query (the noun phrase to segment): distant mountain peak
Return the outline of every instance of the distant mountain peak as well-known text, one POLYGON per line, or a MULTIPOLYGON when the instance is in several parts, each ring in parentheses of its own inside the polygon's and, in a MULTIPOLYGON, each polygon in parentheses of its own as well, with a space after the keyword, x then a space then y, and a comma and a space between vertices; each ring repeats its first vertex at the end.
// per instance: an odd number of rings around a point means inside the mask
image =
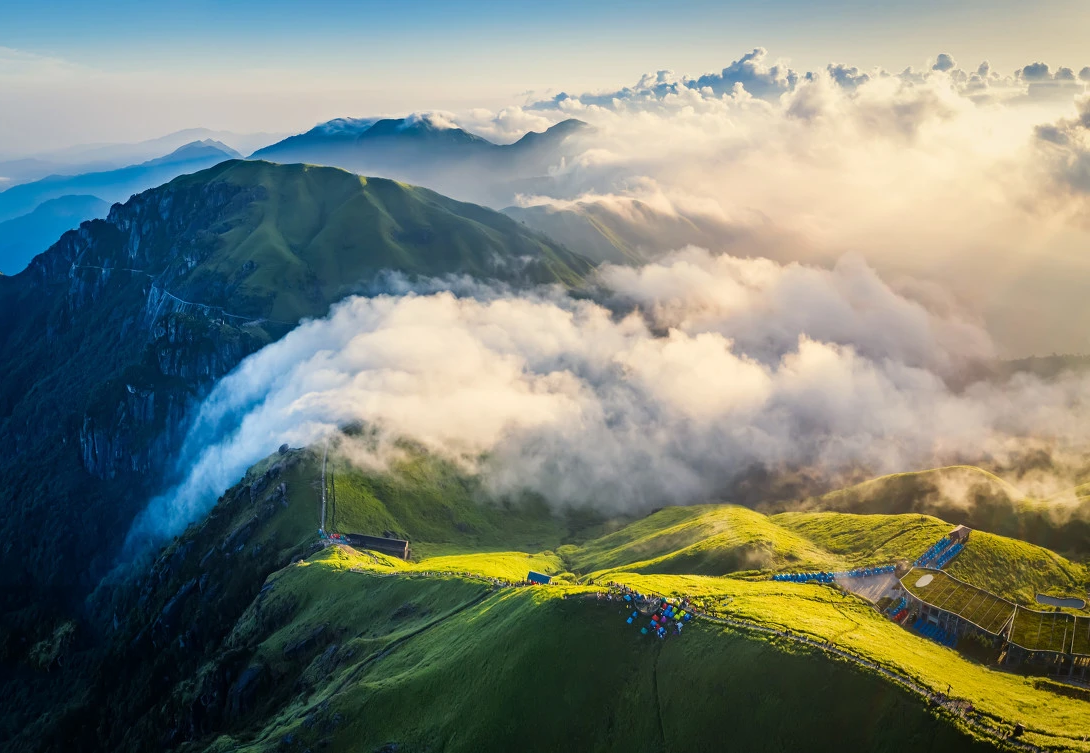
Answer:
POLYGON ((587 129, 588 130, 593 130, 592 126, 586 122, 576 118, 568 118, 550 127, 547 131, 570 132, 587 129))
POLYGON ((205 139, 188 143, 168 154, 143 164, 148 165, 176 162, 197 159, 205 159, 222 155, 223 159, 231 159, 242 158, 239 153, 222 142, 211 139, 205 139))
POLYGON ((360 141, 375 139, 397 138, 404 140, 434 140, 449 144, 460 142, 482 145, 494 146, 490 141, 461 128, 447 117, 432 113, 416 113, 403 118, 378 120, 368 129, 359 136, 360 141))
POLYGON ((222 151, 223 155, 235 159, 243 156, 223 142, 219 142, 214 138, 205 138, 200 141, 192 142, 183 145, 172 151, 163 159, 169 159, 176 157, 192 154, 206 154, 210 151, 222 151))
POLYGON ((332 136, 357 135, 364 132, 377 122, 379 118, 359 118, 344 117, 333 119, 319 124, 310 130, 308 134, 332 136))
POLYGON ((456 124, 448 118, 440 114, 424 112, 411 114, 402 118, 383 118, 377 117, 363 118, 341 117, 318 124, 304 135, 336 137, 357 137, 367 133, 378 126, 378 133, 393 132, 460 130, 456 124))
POLYGON ((524 146, 534 144, 560 141, 575 133, 594 131, 593 127, 584 121, 573 118, 569 118, 553 125, 543 131, 530 131, 523 135, 515 144, 524 146))

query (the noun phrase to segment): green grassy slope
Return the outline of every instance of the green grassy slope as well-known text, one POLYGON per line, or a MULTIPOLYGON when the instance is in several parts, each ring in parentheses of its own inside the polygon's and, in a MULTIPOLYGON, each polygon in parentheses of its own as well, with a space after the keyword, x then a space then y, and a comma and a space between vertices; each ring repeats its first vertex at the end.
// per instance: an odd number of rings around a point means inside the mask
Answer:
POLYGON ((952 466, 943 468, 885 476, 801 502, 781 502, 758 507, 773 512, 791 509, 831 510, 842 512, 892 514, 917 513, 931 515, 950 522, 963 523, 973 528, 1037 544, 1058 552, 1090 556, 1090 500, 1061 507, 1047 500, 1031 500, 1013 486, 985 470, 971 466, 952 466))
MULTIPOLYGON (((832 512, 764 514, 731 504, 665 508, 604 535, 594 535, 605 523, 596 519, 559 518, 541 502, 480 504, 485 494, 455 466, 424 455, 407 456, 392 475, 363 474, 335 455, 330 465, 336 502, 331 504, 327 527, 332 531, 380 534, 387 532, 412 540, 415 560, 447 554, 517 551, 528 553, 555 550, 563 562, 550 564, 548 572, 602 573, 620 569, 628 572, 715 575, 785 571, 835 570, 913 560, 954 526, 927 514, 865 515, 832 512)), ((1035 606, 1035 593, 1077 597, 1086 591, 1090 577, 1085 567, 1042 547, 976 530, 967 549, 947 567, 952 575, 1024 606, 1035 606)), ((495 570, 511 574, 510 564, 495 570)))
MULTIPOLYGON (((877 678, 808 654, 789 653, 740 634, 695 624, 681 640, 662 642, 640 635, 625 623, 617 605, 575 598, 581 589, 527 589, 494 593, 460 611, 449 608, 456 599, 430 607, 444 589, 466 589, 457 579, 435 582, 370 576, 329 567, 324 554, 273 579, 279 598, 309 604, 307 595, 317 588, 333 588, 340 608, 323 616, 329 632, 342 636, 330 654, 316 646, 304 675, 303 691, 265 724, 186 749, 261 751, 327 748, 332 751, 389 750, 505 751, 604 750, 720 750, 726 743, 747 750, 812 749, 900 750, 905 743, 925 743, 935 750, 969 750, 976 744, 953 726, 929 715, 921 705, 877 678), (390 602, 385 594, 400 580, 406 602, 445 617, 395 644, 386 631, 387 618, 368 619, 372 604, 378 614, 390 602), (361 646, 371 640, 367 631, 377 631, 389 653, 381 655, 361 646), (845 698, 865 698, 864 706, 842 702, 845 698)), ((261 642, 257 655, 283 656, 278 632, 261 642)))
MULTIPOLYGON (((1055 749, 1090 751, 1086 702, 1055 693, 1025 677, 990 669, 894 625, 858 598, 827 586, 781 583, 753 577, 753 552, 765 557, 763 573, 808 562, 844 566, 892 556, 914 557, 951 526, 928 516, 865 516, 837 513, 789 513, 768 517, 744 508, 712 505, 665 509, 627 525, 490 499, 453 464, 411 452, 384 472, 350 469, 335 452, 327 469, 333 530, 408 535, 415 555, 410 562, 345 547, 315 548, 321 493, 321 453, 302 450, 269 457, 223 497, 210 516, 167 548, 138 583, 105 589, 94 601, 95 612, 118 616, 113 652, 103 656, 68 648, 58 679, 68 691, 67 703, 27 727, 16 750, 57 749, 83 734, 93 747, 135 751, 158 747, 195 751, 401 750, 720 750, 725 743, 748 750, 903 750, 907 743, 946 751, 972 748, 972 734, 873 671, 832 659, 798 643, 697 621, 680 638, 659 642, 627 626, 617 604, 579 596, 595 590, 594 579, 628 582, 642 590, 695 595, 712 612, 828 641, 932 688, 968 700, 1000 726, 1024 722, 1030 742, 1055 749), (518 580, 530 569, 558 574, 569 585, 497 590, 488 579, 518 580)), ((1042 553, 973 535, 988 551, 1042 553)))
POLYGON ((230 308, 234 312, 288 321, 324 314, 329 303, 357 290, 382 270, 396 270, 412 276, 436 277, 451 274, 520 282, 577 285, 590 270, 590 263, 501 214, 476 205, 455 201, 429 190, 379 178, 365 178, 334 168, 231 160, 207 171, 177 179, 170 185, 184 191, 189 185, 221 181, 245 189, 254 199, 221 220, 216 252, 175 283, 174 294, 230 308), (217 280, 231 279, 232 289, 217 295, 217 280))
POLYGON ((387 531, 398 537, 411 539, 415 556, 515 548, 530 552, 551 549, 597 522, 597 518, 572 512, 558 515, 540 499, 490 500, 478 483, 450 462, 412 452, 391 464, 392 473, 384 474, 361 472, 335 453, 330 460, 330 499, 335 498, 327 512, 327 530, 334 532, 380 535, 387 531))
POLYGON ((1083 598, 1090 589, 1090 573, 1084 565, 1072 562, 1050 550, 1018 540, 976 531, 961 554, 945 568, 951 575, 1023 605, 1039 609, 1048 609, 1035 601, 1035 594, 1040 593, 1061 597, 1074 597, 1083 598))
POLYGON ((59 620, 72 616, 70 607, 110 568, 131 519, 157 488, 184 435, 186 411, 241 359, 286 333, 301 317, 321 316, 344 295, 370 287, 381 269, 416 277, 470 274, 511 285, 538 283, 578 285, 590 263, 499 213, 389 180, 371 180, 330 168, 229 161, 140 194, 111 210, 110 217, 66 234, 19 275, 0 278, 0 445, 17 451, 0 454, 0 488, 20 503, 0 519, 0 588, 0 660, 18 652, 25 641, 34 640, 41 615, 27 612, 27 605, 46 601, 59 620), (52 548, 35 543, 47 530, 52 548))
MULTIPOLYGON (((968 546, 944 568, 953 576, 1019 604, 1040 608, 1035 599, 1037 592, 1058 596, 1078 596, 1090 589, 1090 573, 1084 565, 1069 560, 1047 549, 1021 541, 980 531, 973 531, 968 546)), ((927 515, 865 515, 830 513, 783 513, 770 517, 770 521, 805 537, 825 550, 854 563, 869 564, 881 562, 911 561, 954 527, 949 523, 927 515)))
POLYGON ((955 651, 915 635, 884 618, 860 600, 831 588, 811 585, 672 575, 610 574, 612 578, 642 590, 668 594, 688 594, 699 598, 709 611, 829 642, 897 671, 943 693, 950 684, 952 696, 970 700, 977 709, 999 720, 1025 723, 1028 742, 1072 750, 1089 751, 1090 721, 1086 702, 1040 690, 1030 678, 982 666, 964 658, 955 651))
POLYGON ((599 571, 624 567, 635 572, 684 572, 717 575, 743 570, 778 569, 784 567, 815 568, 822 569, 835 566, 836 559, 801 537, 772 523, 768 517, 747 508, 725 505, 666 508, 574 550, 563 551, 574 569, 582 572, 599 571))
POLYGON ((784 513, 770 517, 771 521, 808 539, 829 552, 862 564, 892 563, 901 560, 913 560, 951 530, 951 525, 934 517, 922 515, 860 515, 823 512, 825 513, 784 513))
POLYGON ((707 215, 689 214, 659 209, 638 200, 614 202, 580 201, 560 207, 546 205, 504 208, 504 213, 532 228, 536 228, 566 246, 595 261, 619 264, 638 264, 653 260, 668 252, 693 245, 717 252, 736 235, 737 230, 725 222, 707 215))
MULTIPOLYGON (((710 575, 784 571, 838 570, 898 562, 911 562, 952 529, 954 525, 928 515, 865 515, 829 512, 764 515, 749 509, 726 505, 667 508, 609 534, 577 546, 565 546, 558 550, 572 571, 600 576, 609 571, 710 575)), ((1037 592, 1060 596, 1081 596, 1090 586, 1090 575, 1084 565, 1071 561, 1045 548, 976 530, 964 551, 947 568, 954 576, 1020 604, 1034 607, 1037 592)))

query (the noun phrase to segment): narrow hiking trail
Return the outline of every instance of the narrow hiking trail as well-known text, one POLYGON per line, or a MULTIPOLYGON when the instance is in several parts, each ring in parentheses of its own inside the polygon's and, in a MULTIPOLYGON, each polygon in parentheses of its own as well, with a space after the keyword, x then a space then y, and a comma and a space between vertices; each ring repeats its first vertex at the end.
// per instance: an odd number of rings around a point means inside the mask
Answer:
POLYGON ((326 441, 323 451, 321 485, 321 500, 320 523, 319 531, 322 536, 325 534, 327 494, 326 472, 328 453, 328 441, 326 441))
MULTIPOLYGON (((946 713, 1002 747, 1040 753, 1045 750, 1023 740, 1009 738, 1010 731, 1002 726, 1013 728, 1016 723, 1005 720, 999 720, 966 708, 966 703, 946 696, 904 674, 828 642, 786 630, 766 626, 756 622, 712 614, 691 606, 686 609, 701 621, 791 641, 879 674, 928 703, 943 709, 946 713)), ((379 653, 367 659, 340 682, 335 693, 341 692, 364 668, 387 655, 404 643, 482 601, 489 596, 505 589, 533 587, 549 588, 554 586, 535 584, 512 584, 473 573, 416 571, 418 572, 367 573, 381 577, 461 577, 490 583, 492 588, 447 614, 420 628, 395 640, 379 653)), ((663 748, 666 749, 665 729, 660 708, 657 667, 660 652, 656 651, 653 681, 655 688, 656 712, 663 748)), ((598 592, 587 592, 574 597, 586 600, 594 599, 601 602, 598 592)), ((611 586, 606 589, 619 595, 624 594, 621 589, 611 586)))
MULTIPOLYGON (((827 642, 820 641, 788 631, 771 628, 752 622, 694 611, 701 619, 739 629, 772 635, 814 648, 822 652, 845 660, 872 671, 877 672, 930 703, 937 705, 991 739, 1003 745, 1040 753, 1043 749, 1028 742, 1009 738, 1008 733, 987 717, 974 711, 967 711, 960 702, 938 693, 919 683, 907 676, 827 642)), ((1013 728, 1014 723, 1004 722, 1013 728)))
MULTIPOLYGON (((288 326, 294 327, 296 323, 279 320, 266 317, 253 317, 235 314, 226 311, 223 307, 195 302, 185 300, 152 283, 151 289, 161 296, 168 298, 181 305, 198 309, 207 316, 216 316, 241 322, 243 326, 250 325, 256 325, 268 322, 288 326)), ((156 311, 156 316, 162 304, 162 297, 156 311)))

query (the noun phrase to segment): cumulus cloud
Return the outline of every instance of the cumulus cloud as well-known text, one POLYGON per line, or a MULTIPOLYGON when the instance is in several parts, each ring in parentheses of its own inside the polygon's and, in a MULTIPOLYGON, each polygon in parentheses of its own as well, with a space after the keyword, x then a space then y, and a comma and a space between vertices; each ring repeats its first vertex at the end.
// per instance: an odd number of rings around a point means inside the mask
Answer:
POLYGON ((133 528, 133 539, 170 534, 196 518, 250 465, 282 444, 306 445, 360 420, 377 429, 376 464, 402 436, 464 464, 498 494, 530 488, 556 503, 630 510, 732 495, 755 473, 798 474, 820 482, 949 462, 1003 461, 1033 447, 1076 452, 1085 450, 1087 383, 1073 375, 1048 382, 1024 375, 1002 382, 972 381, 975 366, 1001 356, 1090 351, 1090 310, 1085 293, 1084 225, 1090 170, 1087 104, 1073 105, 1088 75, 1037 63, 1005 75, 984 64, 964 70, 948 55, 898 74, 838 64, 800 74, 758 48, 716 73, 693 77, 658 70, 628 87, 590 94, 563 94, 496 111, 476 110, 443 119, 504 142, 575 116, 593 125, 545 174, 513 185, 521 204, 580 210, 592 205, 635 224, 647 218, 646 205, 679 224, 718 229, 722 243, 706 242, 719 255, 688 248, 640 268, 604 267, 594 300, 575 300, 552 290, 517 294, 462 280, 455 291, 392 280, 383 295, 351 299, 245 361, 204 403, 179 461, 186 479, 152 504, 133 528))
POLYGON ((936 62, 932 65, 932 70, 946 72, 955 68, 956 64, 952 57, 946 53, 940 53, 937 57, 936 62))
POLYGON ((767 64, 768 54, 764 48, 755 48, 718 72, 711 72, 695 77, 679 75, 669 70, 662 70, 644 76, 634 85, 611 91, 573 95, 564 91, 549 99, 532 103, 529 107, 536 110, 565 109, 588 107, 610 107, 623 103, 653 102, 683 94, 687 90, 697 92, 702 96, 716 97, 733 95, 739 87, 751 96, 771 100, 794 88, 801 74, 782 63, 767 64))
POLYGON ((1084 222, 1090 221, 1090 98, 1079 103, 1075 117, 1061 119, 1054 123, 1043 124, 1037 127, 1035 132, 1050 181, 1049 201, 1060 203, 1084 222))
POLYGON ((1015 103, 1029 99, 1068 97, 1081 90, 1080 82, 1090 81, 1090 67, 1083 68, 1077 76, 1071 67, 1060 67, 1054 71, 1048 63, 1033 62, 1007 74, 996 72, 986 60, 974 68, 962 69, 949 53, 939 53, 926 70, 916 70, 910 67, 894 75, 881 67, 866 71, 846 63, 832 62, 822 71, 798 71, 782 60, 769 63, 769 53, 763 48, 754 48, 718 72, 692 76, 664 70, 646 74, 634 84, 613 90, 580 93, 562 92, 547 99, 531 101, 525 109, 541 112, 558 110, 573 111, 588 108, 606 108, 651 106, 670 99, 683 98, 687 90, 706 98, 733 97, 740 89, 749 96, 773 102, 813 81, 822 74, 829 76, 839 85, 850 91, 871 80, 892 77, 909 84, 926 84, 941 76, 946 78, 961 95, 977 99, 995 99, 1015 103))
POLYGON ((170 535, 199 517, 246 468, 285 441, 295 446, 317 441, 349 423, 363 422, 378 432, 370 462, 381 463, 394 442, 403 437, 459 462, 497 495, 532 490, 558 505, 591 505, 604 510, 634 510, 732 495, 751 473, 800 473, 824 483, 858 471, 877 473, 974 458, 1002 458, 1032 442, 1085 442, 1085 384, 1077 381, 1046 383, 1027 377, 955 389, 949 377, 974 358, 992 354, 990 339, 976 324, 950 312, 938 314, 898 294, 858 259, 828 269, 714 255, 691 248, 641 269, 607 267, 602 274, 599 300, 575 299, 554 289, 520 294, 478 287, 473 298, 445 291, 352 298, 242 362, 207 398, 188 438, 178 466, 189 471, 181 485, 155 500, 133 526, 130 542, 170 535))
MULTIPOLYGON (((1072 221, 1082 197, 1071 189, 1085 180, 1071 110, 1085 86, 1071 68, 1032 63, 1012 72, 999 72, 986 62, 964 68, 948 55, 939 55, 923 69, 899 73, 835 63, 817 71, 799 72, 758 48, 716 73, 693 77, 667 71, 653 72, 629 87, 588 94, 567 93, 495 114, 476 110, 469 128, 514 140, 513 123, 538 131, 571 116, 589 122, 595 129, 579 136, 583 145, 556 162, 544 178, 519 184, 500 204, 547 204, 560 208, 592 203, 621 215, 627 200, 654 197, 678 216, 714 216, 726 230, 722 244, 696 239, 713 249, 831 265, 846 253, 858 253, 898 286, 906 277, 938 284, 983 317, 1005 354, 1014 356, 1090 349, 1090 308, 1082 292, 1084 229, 1072 221)), ((678 246, 694 237, 681 234, 678 246)))

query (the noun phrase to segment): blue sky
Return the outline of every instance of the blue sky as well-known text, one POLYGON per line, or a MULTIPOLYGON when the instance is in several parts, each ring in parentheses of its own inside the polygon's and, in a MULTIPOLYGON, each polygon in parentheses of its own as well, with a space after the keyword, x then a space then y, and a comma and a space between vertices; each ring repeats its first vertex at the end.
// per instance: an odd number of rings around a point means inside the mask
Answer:
POLYGON ((832 61, 897 69, 923 65, 941 51, 969 65, 988 58, 994 67, 1010 70, 1037 59, 1078 68, 1090 62, 1084 41, 1090 5, 1068 1, 1034 4, 1022 2, 825 2, 609 2, 440 2, 421 0, 396 2, 248 0, 158 3, 111 0, 99 2, 5 0, 0 8, 0 152, 27 151, 83 141, 144 138, 174 129, 199 125, 236 130, 290 131, 329 117, 429 109, 498 108, 527 92, 583 91, 628 85, 645 72, 666 68, 691 74, 719 69, 757 45, 801 69, 818 68, 832 61))

